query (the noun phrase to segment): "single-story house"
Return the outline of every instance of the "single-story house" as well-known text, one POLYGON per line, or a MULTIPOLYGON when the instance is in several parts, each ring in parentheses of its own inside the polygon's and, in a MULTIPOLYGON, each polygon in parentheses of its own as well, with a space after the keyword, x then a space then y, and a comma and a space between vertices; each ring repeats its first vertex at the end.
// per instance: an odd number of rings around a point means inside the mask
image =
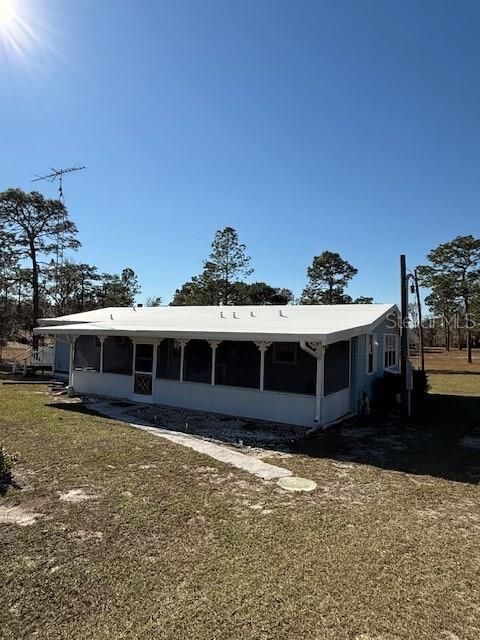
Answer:
POLYGON ((399 361, 399 327, 397 306, 389 304, 352 305, 155 307, 109 308, 42 320, 35 333, 55 335, 55 370, 68 373, 70 386, 79 394, 90 394, 309 426, 329 424, 347 415, 357 413, 362 401, 371 394, 372 384, 387 369, 396 369, 399 361))

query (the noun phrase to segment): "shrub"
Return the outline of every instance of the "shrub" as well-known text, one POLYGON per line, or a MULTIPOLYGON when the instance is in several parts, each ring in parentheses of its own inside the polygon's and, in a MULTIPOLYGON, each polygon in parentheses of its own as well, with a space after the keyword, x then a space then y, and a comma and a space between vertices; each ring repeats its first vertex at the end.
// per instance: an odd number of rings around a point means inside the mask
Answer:
POLYGON ((3 446, 0 446, 0 483, 8 481, 10 479, 11 471, 13 467, 14 457, 7 452, 3 446))
MULTIPOLYGON (((401 391, 401 380, 399 372, 390 372, 386 371, 382 377, 376 380, 373 389, 373 399, 374 407, 381 413, 387 413, 398 408, 398 397, 401 391)), ((412 390, 412 398, 413 402, 418 403, 422 401, 428 389, 428 379, 426 373, 417 369, 413 369, 412 390)))
POLYGON ((382 377, 377 379, 374 384, 372 391, 373 391, 373 408, 381 414, 388 413, 397 408, 397 396, 400 392, 400 374, 395 372, 385 372, 382 377))
POLYGON ((428 382, 428 378, 426 373, 420 369, 413 369, 413 396, 415 400, 422 400, 427 392, 429 387, 428 382))

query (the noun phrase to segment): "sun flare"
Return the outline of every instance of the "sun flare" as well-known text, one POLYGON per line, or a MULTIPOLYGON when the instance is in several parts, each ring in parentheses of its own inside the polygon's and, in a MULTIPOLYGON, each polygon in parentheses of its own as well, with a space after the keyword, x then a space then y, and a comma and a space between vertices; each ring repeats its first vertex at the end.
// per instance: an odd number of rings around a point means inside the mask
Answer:
POLYGON ((33 26, 33 14, 29 0, 0 0, 0 53, 10 58, 17 57, 23 58, 34 46, 39 44, 39 39, 37 31, 33 26))
POLYGON ((14 0, 0 0, 0 27, 8 27, 14 23, 15 19, 15 4, 14 0))

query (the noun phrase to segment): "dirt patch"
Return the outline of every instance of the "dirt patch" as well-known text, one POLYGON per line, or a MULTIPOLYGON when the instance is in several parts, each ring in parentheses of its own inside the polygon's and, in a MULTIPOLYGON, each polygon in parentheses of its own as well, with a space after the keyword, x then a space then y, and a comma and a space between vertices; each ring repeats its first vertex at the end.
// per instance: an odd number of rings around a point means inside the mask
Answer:
POLYGON ((101 542, 103 539, 103 532, 99 531, 88 531, 80 529, 69 534, 69 538, 73 539, 79 542, 85 542, 90 541, 101 542))
POLYGON ((292 443, 304 438, 306 429, 298 426, 244 418, 194 410, 163 406, 143 406, 125 412, 152 425, 193 435, 216 442, 233 446, 243 452, 260 458, 271 453, 265 454, 265 450, 273 449, 280 455, 289 451, 292 443))
POLYGON ((37 520, 43 517, 43 514, 38 513, 24 509, 18 506, 9 507, 5 506, 0 506, 0 524, 15 524, 19 526, 29 526, 35 524, 37 520))
POLYGON ((89 500, 93 500, 99 497, 96 495, 87 493, 84 489, 80 488, 76 489, 73 489, 66 492, 60 494, 59 498, 61 501, 73 503, 80 503, 89 500))

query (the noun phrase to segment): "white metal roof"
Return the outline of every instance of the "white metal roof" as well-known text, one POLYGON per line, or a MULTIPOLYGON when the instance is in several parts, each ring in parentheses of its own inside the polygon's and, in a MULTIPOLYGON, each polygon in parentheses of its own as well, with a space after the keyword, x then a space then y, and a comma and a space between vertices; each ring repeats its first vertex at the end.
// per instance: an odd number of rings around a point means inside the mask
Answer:
POLYGON ((390 304, 344 305, 233 306, 171 306, 136 308, 113 307, 50 319, 42 319, 35 333, 62 335, 125 335, 133 337, 161 337, 284 341, 320 341, 327 344, 371 331, 378 324, 391 313, 398 312, 397 306, 390 304))

